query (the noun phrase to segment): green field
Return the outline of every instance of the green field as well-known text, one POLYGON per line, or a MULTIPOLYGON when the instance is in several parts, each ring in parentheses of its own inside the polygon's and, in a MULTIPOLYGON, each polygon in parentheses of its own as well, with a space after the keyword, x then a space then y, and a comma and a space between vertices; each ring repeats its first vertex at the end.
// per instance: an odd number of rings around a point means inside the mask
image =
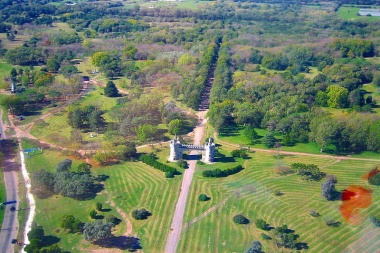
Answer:
MULTIPOLYGON (((69 126, 68 121, 67 113, 64 109, 62 111, 53 115, 45 120, 45 122, 50 125, 40 127, 37 125, 32 129, 31 134, 43 140, 50 141, 52 140, 52 136, 56 137, 57 136, 69 138, 70 136, 70 132, 72 128, 69 126)), ((97 106, 101 109, 107 111, 116 104, 116 98, 109 98, 103 95, 103 88, 99 87, 95 87, 95 89, 78 102, 76 103, 81 106, 92 105, 97 106)), ((103 117, 108 121, 110 118, 106 112, 103 117)), ((83 134, 84 140, 88 139, 88 135, 83 134)), ((62 145, 67 145, 67 143, 56 143, 62 145)))
MULTIPOLYGON (((358 20, 375 21, 380 20, 380 17, 376 17, 372 16, 368 17, 369 16, 362 16, 356 15, 360 12, 358 11, 362 8, 354 7, 343 6, 339 8, 337 12, 338 18, 346 20, 358 20)), ((370 6, 367 7, 370 8, 370 6)))
MULTIPOLYGON (((110 177, 104 183, 105 190, 102 191, 93 199, 85 201, 78 201, 73 199, 55 195, 45 199, 40 199, 36 198, 37 211, 35 221, 44 227, 47 235, 51 235, 60 238, 59 244, 64 250, 68 250, 72 253, 87 252, 100 248, 83 240, 83 236, 79 234, 68 234, 59 229, 59 222, 63 215, 72 214, 83 222, 90 222, 89 212, 95 208, 95 203, 99 202, 103 203, 103 208, 108 209, 107 212, 98 212, 98 214, 106 216, 112 214, 121 219, 124 215, 132 224, 133 229, 131 235, 139 238, 143 252, 163 252, 163 250, 177 199, 182 177, 178 176, 172 179, 166 179, 163 172, 154 169, 139 162, 128 162, 107 167, 92 167, 93 174, 98 175, 102 174, 110 177), (131 217, 131 212, 138 208, 145 208, 153 214, 147 220, 137 221, 131 217)), ((32 173, 37 170, 44 169, 48 171, 53 171, 57 163, 66 157, 55 151, 45 150, 43 154, 34 156, 26 160, 28 171, 32 173)), ((124 219, 121 223, 117 225, 113 234, 117 236, 121 236, 125 234, 128 228, 124 219)), ((82 161, 73 159, 73 170, 82 161)))
POLYGON ((6 76, 10 76, 10 73, 13 67, 12 65, 8 64, 5 62, 0 62, 0 88, 3 89, 9 88, 9 83, 5 82, 4 79, 6 76))
MULTIPOLYGON (((252 158, 244 163, 245 170, 235 175, 224 178, 214 178, 210 179, 202 177, 199 168, 195 175, 184 220, 184 228, 180 242, 178 252, 244 252, 254 240, 261 240, 264 252, 280 252, 273 241, 266 241, 261 238, 261 233, 272 234, 256 228, 253 222, 258 218, 262 218, 273 227, 285 224, 299 235, 297 242, 307 243, 310 252, 375 252, 379 248, 380 234, 368 220, 368 215, 377 215, 380 211, 380 196, 379 187, 371 187, 360 177, 379 163, 356 161, 342 161, 309 157, 287 156, 279 160, 271 155, 257 152, 251 154, 252 158), (319 165, 323 172, 336 175, 338 179, 337 190, 342 190, 350 185, 359 185, 373 189, 373 201, 371 206, 360 213, 365 218, 359 226, 352 226, 345 222, 341 216, 339 210, 340 201, 327 201, 321 198, 321 182, 307 182, 300 179, 299 175, 280 176, 274 171, 277 165, 288 165, 295 162, 312 163, 319 165), (247 225, 237 225, 233 223, 232 217, 239 213, 243 214, 252 221, 247 225), (342 224, 339 228, 327 227, 323 221, 323 217, 331 217, 342 224), (206 194, 212 198, 206 202, 198 202, 198 196, 202 193, 206 194), (311 208, 318 212, 322 215, 316 218, 311 217, 308 212, 311 208), (273 193, 279 189, 284 195, 276 197, 273 193)), ((283 252, 290 252, 282 248, 283 252)))

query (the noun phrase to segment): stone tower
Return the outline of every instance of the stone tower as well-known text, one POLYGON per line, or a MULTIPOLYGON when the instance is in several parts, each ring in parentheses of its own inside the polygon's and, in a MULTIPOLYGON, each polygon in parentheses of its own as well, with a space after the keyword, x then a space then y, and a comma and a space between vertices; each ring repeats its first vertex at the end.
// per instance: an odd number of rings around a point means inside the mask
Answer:
POLYGON ((205 147, 205 153, 203 157, 204 162, 209 163, 214 162, 214 158, 215 144, 211 138, 210 137, 207 143, 206 143, 204 147, 205 147))
POLYGON ((176 135, 170 142, 170 150, 169 161, 176 161, 182 159, 182 153, 181 144, 176 135))

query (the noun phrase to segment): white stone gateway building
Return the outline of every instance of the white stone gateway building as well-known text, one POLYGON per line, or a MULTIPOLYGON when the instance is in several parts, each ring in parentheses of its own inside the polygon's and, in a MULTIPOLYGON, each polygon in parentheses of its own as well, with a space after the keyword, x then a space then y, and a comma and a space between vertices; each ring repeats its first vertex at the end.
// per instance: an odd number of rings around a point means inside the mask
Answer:
POLYGON ((209 138, 207 143, 204 145, 195 145, 181 144, 176 135, 170 142, 170 155, 168 160, 171 161, 176 161, 182 159, 183 153, 185 151, 192 150, 201 151, 202 153, 202 160, 206 163, 210 163, 214 161, 215 144, 211 138, 209 138))

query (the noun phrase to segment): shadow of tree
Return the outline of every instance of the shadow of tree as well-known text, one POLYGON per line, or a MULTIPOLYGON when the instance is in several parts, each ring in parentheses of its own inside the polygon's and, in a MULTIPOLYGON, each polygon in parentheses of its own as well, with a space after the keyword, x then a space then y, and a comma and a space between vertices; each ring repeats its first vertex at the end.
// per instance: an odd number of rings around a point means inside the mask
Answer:
POLYGON ((128 250, 131 252, 135 251, 142 248, 140 244, 139 238, 134 237, 118 236, 113 236, 106 239, 95 242, 95 244, 101 247, 108 248, 117 248, 121 250, 128 250))
POLYGON ((55 236, 51 235, 46 235, 48 236, 44 236, 43 240, 43 244, 46 248, 47 247, 60 242, 61 240, 61 239, 55 236))

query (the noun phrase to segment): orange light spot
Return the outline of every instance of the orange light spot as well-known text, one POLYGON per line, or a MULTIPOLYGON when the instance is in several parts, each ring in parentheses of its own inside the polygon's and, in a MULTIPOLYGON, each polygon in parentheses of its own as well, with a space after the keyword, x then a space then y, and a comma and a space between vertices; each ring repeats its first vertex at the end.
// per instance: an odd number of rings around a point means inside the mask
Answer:
POLYGON ((369 207, 372 201, 372 191, 360 186, 350 186, 342 192, 342 203, 340 207, 340 211, 342 215, 346 221, 353 225, 357 225, 362 219, 359 213, 359 209, 365 208, 369 207))

